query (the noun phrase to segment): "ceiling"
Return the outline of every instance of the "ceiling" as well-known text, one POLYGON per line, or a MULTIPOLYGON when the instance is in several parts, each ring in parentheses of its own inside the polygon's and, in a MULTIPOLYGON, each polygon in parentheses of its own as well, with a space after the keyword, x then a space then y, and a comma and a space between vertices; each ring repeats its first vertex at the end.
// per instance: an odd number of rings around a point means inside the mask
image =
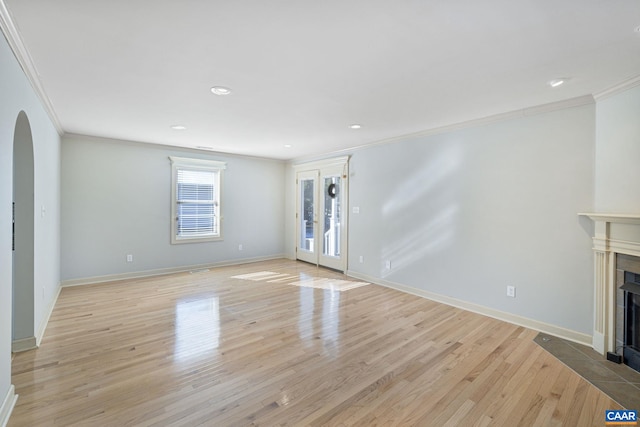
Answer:
POLYGON ((593 95, 640 75, 640 0, 396 0, 271 0, 208 1, 204 0, 2 0, 37 73, 40 87, 53 108, 55 120, 63 132, 188 147, 208 147, 214 151, 281 159, 310 157, 489 116, 586 95, 593 95), (216 96, 209 89, 217 84, 232 89, 230 96, 216 96), (565 84, 552 89, 547 82, 558 77, 569 77, 565 84), (186 130, 172 130, 171 125, 186 125, 186 130), (363 125, 358 131, 348 127, 355 123, 363 125))

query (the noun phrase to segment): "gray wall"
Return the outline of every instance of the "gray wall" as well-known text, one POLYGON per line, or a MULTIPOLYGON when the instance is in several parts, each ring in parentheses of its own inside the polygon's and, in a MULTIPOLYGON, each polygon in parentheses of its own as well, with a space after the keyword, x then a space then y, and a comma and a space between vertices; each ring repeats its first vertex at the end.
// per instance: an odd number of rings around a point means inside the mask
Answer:
POLYGON ((351 273, 461 300, 590 335, 592 331, 593 289, 591 238, 592 224, 576 215, 593 208, 595 129, 595 104, 589 104, 425 137, 409 138, 393 143, 355 150, 350 161, 349 206, 361 208, 359 214, 350 213, 348 269, 351 273), (506 297, 506 285, 516 285, 516 299, 506 297), (385 269, 385 260, 391 260, 392 270, 385 269))
POLYGON ((34 288, 34 335, 44 327, 51 306, 59 290, 60 265, 59 210, 60 188, 59 176, 60 172, 60 138, 50 120, 3 37, 0 36, 0 108, 0 405, 10 389, 11 378, 10 374, 12 299, 11 205, 13 194, 13 150, 14 132, 19 111, 24 111, 29 121, 33 140, 34 182, 34 288))
POLYGON ((640 197, 638 189, 640 182, 640 85, 630 90, 598 101, 597 106, 596 136, 597 140, 596 149, 596 211, 608 213, 640 213, 640 197))
POLYGON ((91 280, 105 276, 182 268, 282 256, 284 229, 284 162, 278 161, 176 149, 158 145, 135 143, 78 136, 65 136, 62 146, 62 280, 91 280), (170 245, 171 170, 169 156, 190 157, 226 161, 222 193, 223 241, 170 245), (133 254, 133 263, 126 263, 126 254, 133 254))

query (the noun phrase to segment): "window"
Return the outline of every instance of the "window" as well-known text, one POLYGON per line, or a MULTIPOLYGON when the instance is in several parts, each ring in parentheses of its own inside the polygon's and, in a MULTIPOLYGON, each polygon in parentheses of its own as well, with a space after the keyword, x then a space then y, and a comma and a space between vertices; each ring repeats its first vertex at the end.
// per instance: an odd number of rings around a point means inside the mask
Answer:
POLYGON ((221 189, 222 175, 227 163, 216 161, 174 157, 170 157, 172 164, 172 225, 171 244, 201 241, 222 240, 221 203, 221 189))

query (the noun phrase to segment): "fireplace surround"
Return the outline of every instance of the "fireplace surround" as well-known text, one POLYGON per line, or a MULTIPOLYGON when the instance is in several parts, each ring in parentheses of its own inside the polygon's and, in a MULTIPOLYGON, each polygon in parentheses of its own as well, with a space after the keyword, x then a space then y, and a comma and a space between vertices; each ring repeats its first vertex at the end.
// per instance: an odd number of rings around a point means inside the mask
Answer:
POLYGON ((632 214, 580 213, 579 215, 589 217, 594 223, 593 249, 594 253, 594 319, 592 347, 604 356, 608 352, 616 352, 616 335, 620 336, 621 332, 616 333, 616 325, 622 316, 617 308, 620 296, 622 292, 619 288, 620 280, 618 276, 625 271, 619 268, 618 258, 623 261, 632 257, 640 257, 640 214, 632 214))
MULTIPOLYGON (((637 371, 640 371, 640 257, 633 256, 622 254, 616 254, 616 261, 616 349, 618 350, 622 349, 623 359, 624 363, 628 365, 637 371)), ((620 350, 616 353, 620 354, 620 350)))

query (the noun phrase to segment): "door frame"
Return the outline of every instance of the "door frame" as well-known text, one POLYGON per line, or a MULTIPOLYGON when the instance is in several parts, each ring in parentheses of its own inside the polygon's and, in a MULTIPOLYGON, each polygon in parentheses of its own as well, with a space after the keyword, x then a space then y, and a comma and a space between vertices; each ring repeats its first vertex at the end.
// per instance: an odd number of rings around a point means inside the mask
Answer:
POLYGON ((323 171, 340 168, 342 172, 340 176, 342 181, 341 190, 341 222, 340 245, 341 251, 339 260, 329 261, 321 254, 322 249, 318 236, 322 229, 318 225, 322 218, 316 217, 315 231, 314 235, 315 239, 315 260, 311 260, 307 257, 303 257, 302 261, 312 262, 316 264, 338 270, 343 272, 347 271, 348 249, 348 245, 349 199, 348 195, 349 181, 349 162, 350 156, 343 156, 334 158, 306 163, 293 165, 295 182, 296 202, 294 215, 295 225, 295 247, 296 259, 299 259, 298 255, 300 242, 300 222, 298 219, 298 215, 301 204, 298 178, 300 174, 312 173, 317 170, 316 196, 317 204, 316 209, 319 217, 324 215, 320 210, 323 204, 321 200, 323 184, 323 171))
MULTIPOLYGON (((319 200, 320 171, 316 168, 311 170, 304 170, 296 171, 296 211, 295 215, 296 227, 296 243, 295 247, 296 255, 296 259, 315 264, 318 264, 318 255, 320 247, 319 240, 319 220, 318 216, 319 208, 318 204, 319 200), (313 180, 314 186, 313 191, 314 209, 312 221, 313 237, 313 242, 310 248, 301 247, 302 243, 303 224, 304 218, 300 217, 303 203, 302 196, 302 190, 300 186, 302 180, 313 180)), ((309 243, 309 239, 304 239, 309 243)), ((305 227, 305 236, 307 227, 305 227)))

